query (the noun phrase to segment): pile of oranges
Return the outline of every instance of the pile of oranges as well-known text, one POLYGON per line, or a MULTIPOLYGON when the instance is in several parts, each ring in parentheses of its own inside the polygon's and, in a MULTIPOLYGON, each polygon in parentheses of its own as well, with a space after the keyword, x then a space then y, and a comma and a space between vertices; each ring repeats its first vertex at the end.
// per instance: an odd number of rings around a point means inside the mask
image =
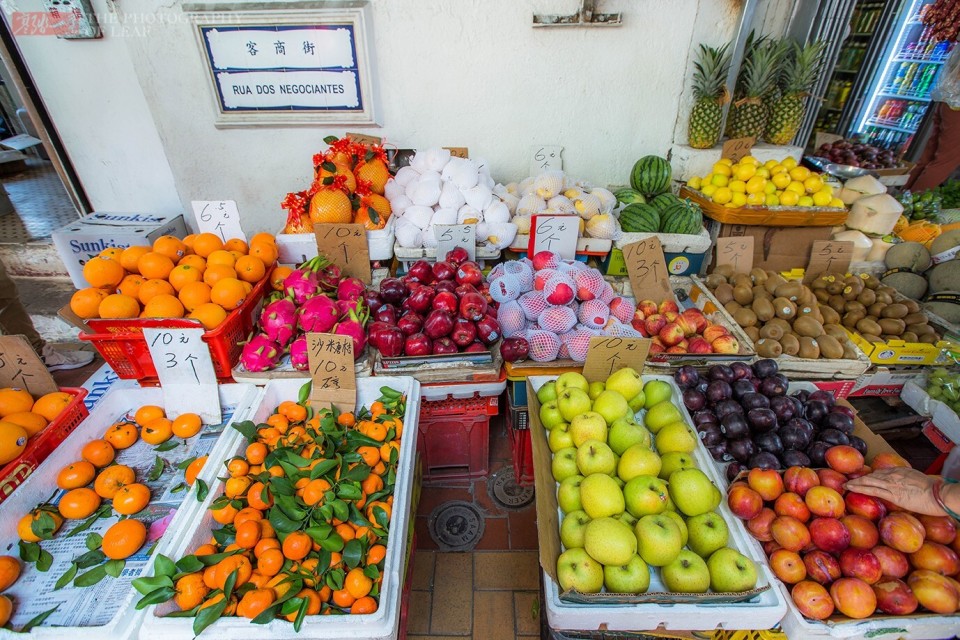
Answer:
POLYGON ((27 446, 29 439, 41 432, 51 422, 60 415, 75 397, 65 392, 53 392, 35 399, 29 392, 23 389, 8 387, 0 389, 0 464, 5 464, 17 458, 27 446))
MULTIPOLYGON (((390 393, 360 412, 336 414, 325 408, 315 414, 307 405, 285 400, 263 424, 248 422, 235 425, 249 439, 243 454, 227 460, 223 492, 210 505, 211 518, 221 526, 212 537, 176 563, 177 567, 195 565, 199 569, 179 578, 167 595, 181 610, 195 614, 210 607, 216 610, 195 619, 195 634, 221 616, 240 616, 262 622, 278 616, 299 625, 305 615, 350 613, 367 614, 377 611, 387 547, 386 542, 394 502, 393 493, 403 425, 404 396, 385 388, 390 393)), ((136 584, 146 598, 158 599, 136 584)))
POLYGON ((90 287, 79 290, 71 297, 70 309, 81 318, 190 318, 199 321, 208 330, 215 328, 225 320, 229 312, 241 306, 255 283, 267 276, 278 258, 278 251, 274 236, 266 233, 255 234, 249 244, 238 237, 224 242, 214 233, 189 234, 182 240, 170 235, 158 237, 151 246, 136 246, 106 249, 84 265, 83 274, 90 287))

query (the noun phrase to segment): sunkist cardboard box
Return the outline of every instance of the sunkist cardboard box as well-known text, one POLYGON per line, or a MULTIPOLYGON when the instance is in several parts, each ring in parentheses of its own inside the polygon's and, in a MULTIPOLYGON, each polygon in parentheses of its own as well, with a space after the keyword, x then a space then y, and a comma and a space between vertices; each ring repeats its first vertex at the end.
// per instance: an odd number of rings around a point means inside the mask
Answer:
POLYGON ((60 256, 65 265, 74 285, 80 289, 88 286, 82 274, 84 264, 105 249, 113 247, 150 246, 156 238, 165 235, 172 235, 182 239, 188 232, 182 215, 111 212, 95 212, 52 233, 52 238, 60 256))
POLYGON ((752 236, 754 240, 754 251, 753 266, 772 271, 786 271, 804 267, 808 264, 814 241, 829 240, 832 232, 832 226, 816 227, 776 227, 740 225, 713 222, 711 232, 714 237, 737 237, 752 236))

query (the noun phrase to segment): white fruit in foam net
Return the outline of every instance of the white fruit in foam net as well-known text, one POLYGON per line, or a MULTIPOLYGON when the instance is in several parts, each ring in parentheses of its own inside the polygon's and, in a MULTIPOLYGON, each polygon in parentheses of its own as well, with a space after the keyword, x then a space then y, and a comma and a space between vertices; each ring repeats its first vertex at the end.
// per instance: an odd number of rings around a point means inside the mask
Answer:
POLYGON ((576 285, 576 295, 579 300, 584 301, 592 300, 599 297, 603 290, 606 283, 599 271, 595 269, 589 269, 585 270, 577 270, 573 275, 573 279, 576 285))
POLYGON ((630 323, 635 314, 636 306, 632 300, 621 296, 617 296, 609 303, 611 315, 623 323, 630 323))
POLYGON ((520 296, 518 302, 525 316, 528 321, 535 321, 547 306, 547 304, 543 296, 542 292, 536 291, 530 291, 520 296))
POLYGON ((496 302, 501 303, 516 300, 524 290, 521 280, 515 274, 506 273, 495 279, 489 280, 489 292, 491 296, 496 302))
POLYGON ((589 346, 590 338, 598 334, 587 329, 575 329, 561 336, 561 339, 566 346, 570 358, 579 362, 585 362, 589 346))
POLYGON ((395 233, 397 242, 401 247, 408 248, 415 248, 423 246, 422 233, 421 229, 404 218, 400 218, 397 223, 395 229, 395 233))
POLYGON ((440 207, 435 211, 431 221, 431 225, 455 225, 456 223, 458 212, 454 209, 440 207))
POLYGON ((615 337, 643 337, 640 333, 634 329, 630 325, 624 324, 615 318, 610 318, 603 330, 603 333, 608 336, 615 337))
POLYGON ((398 196, 404 193, 404 186, 397 182, 395 179, 391 178, 387 182, 384 187, 384 195, 391 203, 398 196))
POLYGON ((529 345, 530 356, 532 360, 540 362, 546 362, 555 360, 561 344, 558 336, 554 333, 540 329, 535 330, 528 330, 525 335, 529 345))
POLYGON ((393 215, 401 215, 408 207, 414 206, 412 201, 403 193, 402 193, 391 200, 391 207, 393 215))
POLYGON ((484 220, 490 223, 505 223, 510 221, 510 213, 507 205, 498 199, 492 199, 491 201, 483 211, 484 220))
POLYGON ((573 202, 565 196, 561 195, 557 195, 547 201, 547 209, 553 212, 568 214, 572 214, 576 212, 573 202))
POLYGON ((519 197, 512 193, 507 193, 499 196, 508 208, 511 216, 515 214, 517 207, 519 203, 519 197))
POLYGON ((415 205, 428 206, 436 205, 439 200, 441 192, 441 185, 439 180, 426 180, 421 178, 410 197, 415 205))
POLYGON ((441 207, 457 210, 464 205, 466 201, 462 193, 453 182, 445 181, 443 184, 439 201, 441 207))
POLYGON ((458 211, 457 224, 475 224, 483 220, 482 213, 477 209, 465 203, 458 211))
POLYGON ((404 187, 411 182, 419 179, 420 173, 411 166, 407 166, 399 168, 394 178, 397 184, 404 187))
POLYGON ((559 334, 565 333, 573 328, 577 321, 576 313, 568 307, 564 306, 557 306, 553 307, 548 307, 538 316, 537 321, 541 328, 559 334))
POLYGON ((485 239, 488 244, 495 249, 502 250, 509 246, 515 238, 517 233, 517 226, 508 222, 488 223, 488 229, 481 235, 478 227, 478 239, 485 239))
POLYGON ((534 274, 534 279, 533 286, 535 290, 542 291, 546 285, 547 281, 559 273, 558 271, 548 268, 538 270, 534 274))
POLYGON ((594 216, 600 213, 601 203, 599 198, 589 193, 582 193, 578 199, 573 200, 575 210, 584 220, 589 220, 594 216))
POLYGON ((517 215, 512 218, 512 222, 518 227, 518 233, 529 236, 532 220, 531 216, 517 215))
POLYGON ((610 213, 617 206, 617 202, 616 198, 612 192, 602 187, 595 187, 590 190, 590 193, 598 198, 601 203, 601 213, 610 213))
POLYGON ((461 162, 457 164, 451 173, 450 178, 462 192, 477 185, 479 181, 479 173, 474 163, 468 159, 461 159, 461 162))
POLYGON ((467 204, 476 209, 482 211, 486 209, 491 204, 493 197, 491 190, 484 185, 478 184, 473 187, 463 190, 463 194, 467 204))
POLYGON ((432 208, 426 206, 414 205, 407 208, 403 214, 403 219, 407 220, 422 230, 426 229, 430 226, 434 212, 432 208))
POLYGON ((619 234, 619 230, 617 220, 612 214, 600 214, 594 216, 587 221, 585 229, 587 234, 594 238, 610 240, 616 239, 619 234))
POLYGON ((546 200, 550 199, 561 192, 564 186, 564 175, 562 171, 548 171, 542 173, 535 177, 533 185, 537 195, 546 200))
POLYGON ((518 278, 524 291, 528 291, 532 289, 533 283, 533 270, 526 264, 519 261, 510 261, 502 264, 504 264, 504 272, 512 275, 518 278))
POLYGON ((568 275, 559 273, 552 277, 545 283, 543 291, 547 303, 554 305, 566 305, 574 300, 576 291, 576 287, 572 279, 568 275))
POLYGON ((497 314, 497 319, 504 337, 512 337, 520 335, 525 332, 527 325, 527 321, 519 304, 516 301, 512 300, 503 303, 499 306, 497 314))
POLYGON ((431 225, 423 231, 422 238, 423 236, 423 246, 429 248, 436 248, 438 245, 438 241, 435 234, 435 227, 431 225))
POLYGON ((606 325, 610 316, 610 311, 608 306, 599 300, 590 300, 582 303, 579 308, 577 316, 580 322, 587 327, 596 329, 600 329, 606 325))
POLYGON ((443 148, 431 148, 419 153, 424 153, 425 166, 428 170, 438 172, 442 171, 451 158, 450 150, 443 148))

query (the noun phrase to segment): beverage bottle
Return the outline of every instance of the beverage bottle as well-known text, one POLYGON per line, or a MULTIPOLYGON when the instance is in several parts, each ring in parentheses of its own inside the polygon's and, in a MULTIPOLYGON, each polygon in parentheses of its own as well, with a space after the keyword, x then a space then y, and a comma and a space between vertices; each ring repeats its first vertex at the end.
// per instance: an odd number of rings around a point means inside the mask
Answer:
POLYGON ((908 63, 902 61, 898 66, 895 74, 891 82, 890 91, 892 93, 897 93, 905 74, 908 63))
POLYGON ((892 101, 889 99, 883 103, 879 109, 876 114, 876 118, 880 120, 885 120, 890 110, 890 106, 892 101))
POLYGON ((936 40, 930 40, 927 45, 926 50, 923 57, 927 60, 934 60, 934 53, 938 44, 936 40))
POLYGON ((845 103, 849 95, 852 88, 852 82, 848 81, 843 84, 839 98, 839 104, 838 106, 842 107, 845 103))
POLYGON ((907 93, 919 65, 916 63, 909 63, 903 78, 899 87, 898 93, 901 94, 907 93))
POLYGON ((899 57, 903 59, 907 59, 911 58, 916 47, 916 43, 911 42, 906 44, 904 48, 901 51, 899 57))

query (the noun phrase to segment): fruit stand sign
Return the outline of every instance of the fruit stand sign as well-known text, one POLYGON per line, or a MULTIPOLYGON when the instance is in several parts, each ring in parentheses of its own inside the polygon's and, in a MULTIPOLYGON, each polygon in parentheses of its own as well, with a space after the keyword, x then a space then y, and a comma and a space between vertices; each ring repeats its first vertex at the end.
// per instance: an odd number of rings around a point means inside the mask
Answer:
POLYGON ((232 238, 240 238, 247 240, 240 223, 240 215, 235 201, 229 200, 225 201, 190 201, 197 221, 198 228, 201 233, 209 232, 219 237, 224 242, 232 238))
POLYGON ((437 260, 444 260, 449 251, 457 247, 463 247, 467 252, 471 261, 475 260, 476 246, 476 225, 472 224, 463 224, 459 225, 435 225, 435 235, 438 241, 437 254, 437 260))
POLYGON ((620 369, 630 367, 642 373, 652 340, 645 338, 591 337, 586 360, 584 364, 583 375, 590 382, 607 380, 611 374, 620 369))
POLYGON ((666 300, 673 300, 674 296, 669 283, 669 273, 660 240, 655 235, 646 239, 626 245, 622 249, 634 299, 639 300, 649 299, 659 302, 666 300))
POLYGON ((315 224, 314 229, 319 253, 341 268, 344 277, 356 277, 368 285, 371 281, 371 274, 369 252, 365 227, 361 224, 315 224))
POLYGON ((756 138, 751 136, 747 137, 730 139, 723 143, 721 158, 727 158, 734 162, 737 162, 744 157, 749 155, 756 142, 756 138))
POLYGON ((852 241, 814 241, 812 247, 810 260, 805 272, 803 282, 807 283, 811 282, 824 272, 846 273, 850 265, 854 246, 852 241))
POLYGON ((0 387, 8 387, 21 388, 26 390, 36 397, 57 391, 58 387, 54 379, 40 358, 25 337, 21 335, 0 336, 0 387))
POLYGON ((555 216, 533 215, 532 220, 532 232, 530 236, 528 251, 530 258, 542 251, 549 251, 559 255, 562 260, 575 260, 579 230, 579 217, 569 215, 555 216))
POLYGON ((747 273, 753 268, 754 236, 739 236, 718 238, 716 242, 716 263, 714 268, 724 265, 729 265, 733 268, 735 273, 747 273))
POLYGON ((143 333, 161 385, 168 417, 174 418, 183 413, 197 413, 206 424, 220 424, 222 418, 217 381, 208 345, 202 339, 205 330, 201 328, 144 328, 143 333))
POLYGON ((563 171, 563 161, 561 155, 564 147, 556 145, 536 145, 531 148, 532 156, 530 166, 530 175, 535 176, 547 171, 563 171))
POLYGON ((342 411, 351 411, 355 408, 357 391, 353 347, 353 340, 350 336, 333 334, 307 332, 307 344, 309 367, 312 380, 310 399, 314 407, 334 405, 342 411))
POLYGON ((451 154, 451 157, 464 158, 469 158, 469 153, 467 147, 442 147, 445 149, 449 150, 451 154))
POLYGON ((346 132, 345 136, 350 138, 354 142, 369 145, 379 145, 383 142, 380 137, 357 133, 346 132))

